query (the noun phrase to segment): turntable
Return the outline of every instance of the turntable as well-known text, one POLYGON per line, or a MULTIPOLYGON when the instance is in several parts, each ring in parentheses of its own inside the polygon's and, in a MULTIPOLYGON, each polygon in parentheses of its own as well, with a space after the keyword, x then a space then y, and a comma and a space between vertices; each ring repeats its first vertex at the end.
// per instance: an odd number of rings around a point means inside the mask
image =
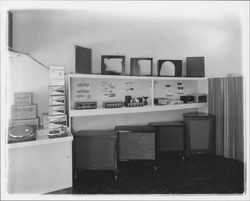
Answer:
POLYGON ((18 125, 20 126, 10 127, 9 126, 8 139, 8 143, 13 143, 29 141, 36 140, 36 134, 35 129, 28 125, 18 125))

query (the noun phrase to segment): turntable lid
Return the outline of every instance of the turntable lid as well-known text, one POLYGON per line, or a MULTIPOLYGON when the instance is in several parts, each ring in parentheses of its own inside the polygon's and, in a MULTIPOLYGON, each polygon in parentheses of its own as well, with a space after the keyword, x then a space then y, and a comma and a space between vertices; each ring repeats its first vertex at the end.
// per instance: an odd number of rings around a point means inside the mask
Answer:
POLYGON ((18 125, 20 126, 10 127, 9 130, 9 135, 14 138, 23 138, 33 134, 33 128, 31 126, 25 125, 18 125))

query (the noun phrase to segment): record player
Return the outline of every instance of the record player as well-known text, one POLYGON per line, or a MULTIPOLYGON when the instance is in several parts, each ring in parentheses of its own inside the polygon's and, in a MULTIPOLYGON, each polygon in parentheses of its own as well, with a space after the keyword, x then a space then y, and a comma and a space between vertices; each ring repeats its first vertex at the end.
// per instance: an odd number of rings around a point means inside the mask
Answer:
POLYGON ((36 140, 36 132, 34 128, 28 125, 20 125, 13 127, 9 127, 8 136, 8 143, 13 143, 29 141, 36 140))

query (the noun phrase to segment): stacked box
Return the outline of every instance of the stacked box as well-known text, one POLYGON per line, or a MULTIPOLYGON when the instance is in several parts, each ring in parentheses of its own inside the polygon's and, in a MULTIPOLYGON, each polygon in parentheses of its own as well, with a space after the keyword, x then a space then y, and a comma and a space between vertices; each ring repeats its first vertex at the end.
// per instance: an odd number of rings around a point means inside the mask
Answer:
POLYGON ((33 104, 33 93, 31 92, 18 92, 14 93, 14 105, 11 106, 11 119, 8 126, 13 127, 21 125, 29 125, 35 128, 38 128, 39 126, 39 120, 37 116, 37 105, 35 104, 33 104))
POLYGON ((50 69, 50 84, 48 88, 49 98, 49 113, 43 117, 43 123, 44 129, 58 129, 62 127, 63 126, 67 126, 67 116, 65 113, 65 96, 64 75, 64 67, 58 66, 51 66, 50 69))

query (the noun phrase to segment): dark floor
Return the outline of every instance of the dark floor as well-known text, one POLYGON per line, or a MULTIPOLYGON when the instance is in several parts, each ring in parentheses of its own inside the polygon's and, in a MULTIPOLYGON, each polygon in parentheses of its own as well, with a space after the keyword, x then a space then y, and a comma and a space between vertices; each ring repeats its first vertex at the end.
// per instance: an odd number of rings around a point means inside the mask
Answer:
POLYGON ((184 163, 178 155, 169 155, 161 158, 157 164, 157 169, 155 172, 153 166, 155 164, 150 161, 132 161, 119 163, 119 174, 117 183, 115 180, 113 171, 104 171, 84 170, 79 173, 76 178, 73 185, 73 190, 53 192, 56 193, 90 194, 236 194, 244 192, 244 170, 243 163, 233 160, 220 157, 211 157, 207 155, 195 155, 185 158, 184 163))

